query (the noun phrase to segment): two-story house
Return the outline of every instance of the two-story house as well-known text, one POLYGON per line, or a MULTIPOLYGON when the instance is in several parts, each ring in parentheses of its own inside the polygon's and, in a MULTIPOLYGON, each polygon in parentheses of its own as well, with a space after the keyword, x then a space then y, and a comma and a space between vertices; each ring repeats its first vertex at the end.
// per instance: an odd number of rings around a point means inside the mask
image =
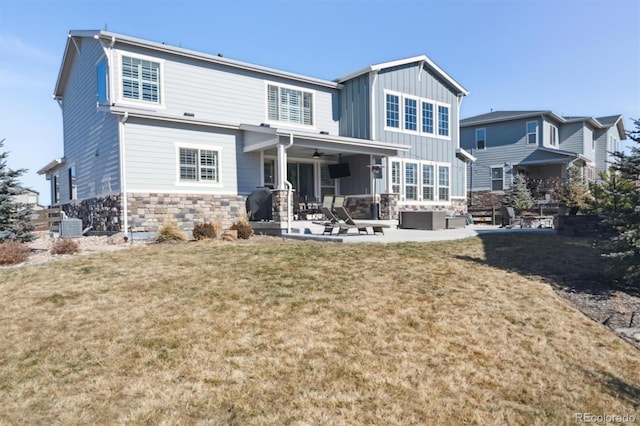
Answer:
POLYGON ((247 195, 260 186, 274 187, 275 221, 291 220, 292 197, 318 199, 329 194, 375 197, 382 202, 382 217, 395 219, 399 208, 426 209, 466 208, 465 165, 474 158, 459 147, 459 106, 467 91, 425 55, 374 65, 334 81, 323 80, 105 31, 70 31, 54 95, 63 112, 64 156, 49 163, 39 171, 51 180, 52 204, 62 206, 70 217, 80 217, 96 230, 115 231, 132 228, 153 231, 166 219, 175 219, 186 229, 222 213, 226 225, 241 215, 247 195), (373 164, 381 165, 381 171, 371 172, 373 164))
POLYGON ((548 110, 535 111, 495 111, 461 120, 461 147, 471 153, 478 161, 469 165, 468 178, 469 201, 475 205, 500 205, 505 190, 511 187, 514 174, 524 174, 535 198, 554 199, 559 186, 567 176, 567 168, 573 165, 583 168, 585 179, 592 181, 596 179, 599 172, 607 169, 613 161, 611 153, 620 150, 620 141, 627 139, 621 115, 597 118, 591 117, 564 117, 548 110))

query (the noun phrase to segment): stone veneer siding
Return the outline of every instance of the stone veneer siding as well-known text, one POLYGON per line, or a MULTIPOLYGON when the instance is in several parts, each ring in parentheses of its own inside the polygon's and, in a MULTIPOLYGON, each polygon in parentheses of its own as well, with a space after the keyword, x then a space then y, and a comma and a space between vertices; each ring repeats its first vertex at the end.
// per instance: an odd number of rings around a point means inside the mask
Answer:
MULTIPOLYGON (((461 215, 467 213, 467 203, 465 198, 460 198, 452 199, 450 204, 403 204, 400 200, 399 194, 389 193, 382 193, 376 198, 379 205, 379 218, 382 220, 395 220, 399 218, 399 211, 414 210, 455 210, 456 213, 461 215)), ((363 195, 361 196, 345 196, 345 207, 354 219, 371 219, 371 214, 370 206, 372 201, 371 195, 363 195)))
POLYGON ((503 192, 479 191, 468 192, 468 196, 467 198, 469 202, 471 207, 476 208, 481 208, 502 207, 504 199, 505 196, 503 192))
POLYGON ((121 221, 121 199, 119 194, 104 196, 65 204, 61 206, 65 215, 70 218, 78 218, 82 220, 83 230, 90 226, 90 231, 94 232, 115 233, 123 231, 121 221))
POLYGON ((191 230, 197 224, 219 220, 225 229, 229 229, 233 222, 246 217, 246 195, 191 194, 149 193, 130 193, 128 197, 129 226, 136 232, 155 232, 167 220, 172 220, 178 223, 183 230, 191 230))

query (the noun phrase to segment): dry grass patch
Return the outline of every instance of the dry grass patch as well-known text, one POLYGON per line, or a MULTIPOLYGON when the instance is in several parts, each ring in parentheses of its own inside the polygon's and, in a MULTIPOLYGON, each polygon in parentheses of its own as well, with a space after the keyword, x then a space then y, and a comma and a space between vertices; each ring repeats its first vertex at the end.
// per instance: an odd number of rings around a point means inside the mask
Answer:
POLYGON ((354 245, 285 242, 230 244, 214 241, 148 247, 20 269, 0 270, 0 335, 0 423, 133 423, 294 424, 303 423, 366 424, 569 424, 577 412, 635 414, 640 406, 639 352, 607 330, 564 303, 542 280, 519 267, 500 266, 484 247, 509 244, 514 251, 525 247, 558 247, 567 257, 585 250, 583 246, 568 254, 563 239, 548 234, 538 241, 475 239, 430 244, 354 245))

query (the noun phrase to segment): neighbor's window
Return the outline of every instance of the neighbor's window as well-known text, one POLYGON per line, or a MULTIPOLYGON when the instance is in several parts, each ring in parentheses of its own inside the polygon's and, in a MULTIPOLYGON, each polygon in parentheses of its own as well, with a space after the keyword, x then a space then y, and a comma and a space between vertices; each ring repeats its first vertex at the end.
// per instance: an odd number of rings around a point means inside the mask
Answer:
POLYGON ((399 96, 391 94, 386 94, 386 127, 399 128, 400 117, 399 112, 399 96))
POLYGON ((503 167, 491 167, 491 187, 492 191, 500 191, 504 189, 504 171, 503 167))
POLYGON ((60 178, 58 173, 57 173, 53 175, 51 180, 52 184, 52 203, 55 204, 59 202, 60 202, 60 178))
POLYGON ((480 150, 484 150, 486 147, 486 141, 485 137, 486 133, 486 129, 482 128, 480 129, 476 129, 476 149, 480 150))
POLYGON ((396 161, 391 163, 391 193, 401 194, 401 179, 400 175, 401 163, 396 161))
POLYGON ((438 105, 438 134, 441 136, 449 136, 449 108, 445 106, 438 105))
POLYGON ((149 102, 156 103, 160 103, 160 63, 124 56, 122 58, 122 70, 123 98, 149 102))
POLYGON ((422 169, 422 197, 423 201, 434 201, 434 166, 430 164, 423 164, 422 169))
POLYGON ((550 125, 550 145, 554 146, 557 144, 558 130, 556 126, 550 125))
POLYGON ((439 176, 438 177, 438 192, 440 201, 449 201, 449 166, 439 166, 438 169, 439 176))
POLYGON ((313 125, 313 94, 299 90, 272 85, 268 85, 268 116, 269 120, 282 121, 304 125, 313 125))
POLYGON ((532 144, 537 144, 538 140, 538 124, 535 120, 531 122, 527 122, 526 126, 527 132, 527 143, 532 144))
POLYGON ((76 171, 75 166, 73 166, 68 169, 68 174, 69 196, 69 200, 73 200, 77 199, 77 190, 76 175, 76 171))
POLYGON ((105 59, 98 63, 97 68, 97 99, 98 103, 102 105, 108 103, 109 99, 109 95, 108 93, 109 89, 108 78, 108 69, 107 60, 105 59))
POLYGON ((405 104, 404 102, 405 108, 404 112, 405 120, 405 129, 411 131, 417 131, 417 118, 418 114, 417 107, 417 100, 410 98, 405 98, 405 104))
POLYGON ((407 162, 405 165, 405 196, 406 200, 418 200, 418 167, 416 163, 411 163, 407 162))
POLYGON ((179 152, 180 162, 180 180, 192 181, 219 182, 218 151, 200 149, 184 148, 180 148, 179 152))

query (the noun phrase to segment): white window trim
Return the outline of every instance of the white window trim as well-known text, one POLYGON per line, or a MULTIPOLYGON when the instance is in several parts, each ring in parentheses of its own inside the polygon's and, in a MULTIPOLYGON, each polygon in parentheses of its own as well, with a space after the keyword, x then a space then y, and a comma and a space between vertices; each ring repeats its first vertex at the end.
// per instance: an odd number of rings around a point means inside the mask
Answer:
POLYGON ((383 89, 384 109, 384 125, 383 130, 398 133, 403 133, 413 135, 417 135, 435 138, 445 140, 452 140, 452 108, 450 104, 399 92, 383 89), (386 98, 387 94, 394 95, 399 97, 399 128, 387 126, 387 119, 386 98), (416 131, 405 129, 405 99, 414 99, 417 103, 416 131), (422 132, 422 122, 423 114, 422 103, 428 103, 433 105, 433 133, 422 132), (448 122, 447 135, 439 135, 439 114, 438 107, 446 107, 448 110, 448 122))
POLYGON ((422 115, 420 110, 422 102, 418 97, 407 95, 401 96, 402 108, 402 116, 400 117, 401 129, 403 133, 418 135, 421 129, 421 117, 422 115), (406 128, 406 102, 407 98, 416 102, 416 114, 415 118, 416 130, 411 130, 406 128))
POLYGON ((403 115, 404 117, 404 105, 403 94, 399 92, 384 90, 384 96, 383 94, 384 104, 384 130, 387 131, 402 133, 403 132, 404 122, 403 115), (391 127, 387 125, 387 95, 398 96, 398 106, 399 110, 398 113, 399 127, 391 127))
POLYGON ((196 187, 219 188, 223 187, 222 171, 223 167, 223 149, 221 146, 213 145, 194 144, 182 143, 175 143, 175 162, 176 166, 175 185, 178 186, 191 186, 196 187), (180 175, 180 148, 187 149, 208 150, 217 152, 218 166, 217 164, 218 182, 210 181, 203 181, 199 179, 194 181, 188 180, 181 180, 180 175))
POLYGON ((293 85, 283 84, 271 81, 264 81, 264 121, 265 123, 280 127, 294 128, 310 130, 316 129, 317 123, 316 115, 317 107, 317 91, 293 85), (281 88, 289 89, 311 94, 312 100, 312 111, 311 115, 312 125, 301 124, 288 121, 275 120, 269 119, 269 110, 268 87, 271 86, 275 86, 281 88))
POLYGON ((118 92, 117 96, 118 104, 141 107, 143 105, 148 107, 152 107, 158 109, 166 109, 165 98, 166 100, 166 94, 164 78, 165 74, 165 60, 159 58, 123 51, 117 53, 117 63, 115 73, 117 79, 117 83, 115 86, 118 92), (150 61, 159 64, 159 101, 158 103, 140 100, 135 100, 123 97, 123 78, 122 74, 123 68, 123 57, 128 57, 140 60, 150 61))
POLYGON ((506 188, 505 182, 506 183, 505 179, 506 175, 504 168, 504 165, 491 165, 489 166, 490 172, 490 179, 489 186, 490 192, 495 193, 504 193, 504 192, 506 188), (493 177, 492 170, 494 169, 501 169, 502 171, 502 189, 498 190, 494 190, 492 184, 494 180, 493 177))
POLYGON ((482 151, 486 150, 487 144, 487 133, 486 128, 476 128, 475 131, 475 146, 476 150, 482 151), (479 148, 478 145, 478 131, 480 131, 480 130, 484 131, 484 146, 483 148, 479 148))
POLYGON ((527 120, 525 129, 526 137, 526 141, 527 145, 533 145, 537 146, 539 142, 539 125, 538 121, 528 121, 527 120), (535 124, 536 126, 536 130, 535 135, 536 135, 535 139, 535 143, 533 143, 529 142, 529 135, 533 133, 529 133, 529 124, 535 124))
POLYGON ((395 157, 388 157, 386 166, 390 172, 388 173, 387 180, 389 191, 392 191, 393 184, 392 179, 391 166, 394 161, 400 163, 400 168, 399 172, 400 176, 400 202, 405 205, 413 205, 432 206, 446 204, 450 203, 453 198, 451 193, 452 185, 451 181, 453 168, 451 163, 439 162, 411 159, 406 159, 395 157), (406 200, 406 163, 417 164, 417 200, 406 200), (433 166, 434 179, 433 188, 434 200, 423 200, 423 165, 429 165, 433 166), (439 191, 440 187, 439 174, 439 168, 444 166, 448 168, 449 172, 448 180, 449 196, 448 200, 439 200, 439 191))

